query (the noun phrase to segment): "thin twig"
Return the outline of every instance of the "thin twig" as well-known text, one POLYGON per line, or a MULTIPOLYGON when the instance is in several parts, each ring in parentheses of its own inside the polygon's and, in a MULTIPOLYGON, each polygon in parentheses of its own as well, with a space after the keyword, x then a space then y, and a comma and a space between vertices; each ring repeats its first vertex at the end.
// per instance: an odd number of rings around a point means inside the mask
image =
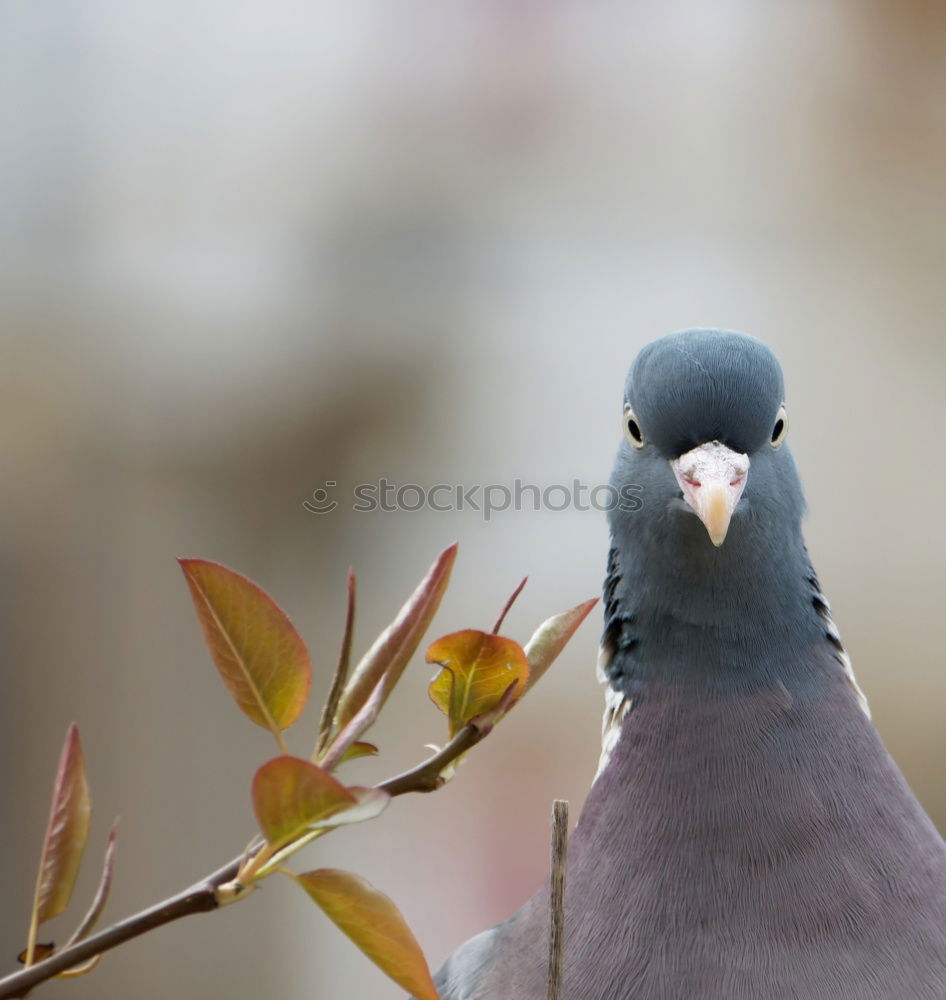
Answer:
POLYGON ((483 739, 493 726, 482 727, 474 720, 464 726, 448 744, 425 762, 395 777, 382 782, 375 787, 388 792, 392 797, 411 792, 419 792, 423 793, 435 791, 447 783, 441 773, 459 757, 483 739))
POLYGON ((498 634, 506 616, 517 598, 527 583, 528 577, 524 577, 508 599, 503 608, 497 620, 492 629, 492 634, 498 634))
POLYGON ((348 674, 353 632, 355 609, 356 583, 353 571, 350 567, 348 575, 348 590, 347 613, 341 648, 332 684, 321 717, 319 735, 315 756, 321 754, 327 746, 331 735, 335 716, 348 674))
MULTIPOLYGON (((217 889, 235 880, 248 854, 257 846, 251 842, 247 851, 183 892, 138 913, 100 932, 57 951, 52 956, 0 980, 0 1000, 24 997, 37 985, 153 929, 186 916, 219 908, 217 889)), ((467 751, 487 736, 498 718, 508 707, 517 686, 514 682, 494 709, 471 721, 459 731, 443 749, 418 766, 376 786, 394 796, 415 792, 431 792, 445 784, 442 772, 467 751)))
POLYGON ((0 980, 0 1000, 26 996, 32 988, 66 970, 77 966, 131 939, 163 925, 188 915, 210 911, 218 907, 216 888, 236 878, 242 859, 241 855, 191 887, 104 930, 57 952, 48 958, 0 980))
POLYGON ((498 721, 504 716, 516 699, 519 681, 515 680, 508 686, 499 700, 492 708, 474 717, 452 738, 448 744, 425 762, 396 777, 380 783, 377 788, 388 792, 392 797, 410 792, 432 792, 443 786, 447 780, 442 773, 453 763, 490 733, 498 721))
POLYGON ((568 825, 568 801, 557 799, 553 803, 552 819, 550 899, 549 948, 548 971, 548 1000, 561 1000, 565 930, 565 902, 568 825))

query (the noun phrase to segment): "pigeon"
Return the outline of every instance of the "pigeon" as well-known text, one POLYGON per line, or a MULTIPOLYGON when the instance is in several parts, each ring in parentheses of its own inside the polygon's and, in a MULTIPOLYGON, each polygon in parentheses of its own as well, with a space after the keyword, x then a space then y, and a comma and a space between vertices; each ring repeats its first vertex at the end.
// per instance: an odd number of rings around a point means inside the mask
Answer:
MULTIPOLYGON (((789 426, 780 366, 768 347, 754 338, 728 331, 690 330, 660 338, 640 351, 626 380, 620 444, 611 480, 614 496, 633 497, 609 510, 611 543, 604 586, 604 628, 598 665, 606 696, 600 767, 568 845, 562 997, 566 1000, 938 1000, 946 999, 946 845, 906 783, 872 723, 800 532, 805 500, 787 438, 789 426)), ((547 994, 548 882, 513 917, 458 947, 434 978, 442 1000, 545 1000, 547 994)))

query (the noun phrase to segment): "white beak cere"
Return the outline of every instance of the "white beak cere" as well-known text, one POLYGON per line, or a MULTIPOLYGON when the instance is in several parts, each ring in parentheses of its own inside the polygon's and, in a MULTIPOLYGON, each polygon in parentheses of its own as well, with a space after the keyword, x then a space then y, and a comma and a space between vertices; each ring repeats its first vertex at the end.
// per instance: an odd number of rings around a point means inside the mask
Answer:
POLYGON ((750 462, 747 455, 738 453, 715 441, 700 445, 670 462, 671 467, 686 501, 703 523, 714 546, 721 546, 727 534, 733 512, 745 487, 750 462))

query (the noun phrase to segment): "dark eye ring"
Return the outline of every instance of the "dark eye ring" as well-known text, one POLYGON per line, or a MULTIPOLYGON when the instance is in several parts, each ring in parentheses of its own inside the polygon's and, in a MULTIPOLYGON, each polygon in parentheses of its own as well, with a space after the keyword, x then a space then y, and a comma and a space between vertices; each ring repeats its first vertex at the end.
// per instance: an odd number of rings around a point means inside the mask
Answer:
POLYGON ((779 408, 773 428, 771 438, 771 446, 775 449, 779 448, 783 442, 787 434, 788 426, 788 421, 786 409, 784 403, 779 408))
POLYGON ((625 406, 623 418, 623 428, 625 436, 631 445, 637 449, 641 449, 644 445, 644 438, 635 414, 630 406, 625 406))

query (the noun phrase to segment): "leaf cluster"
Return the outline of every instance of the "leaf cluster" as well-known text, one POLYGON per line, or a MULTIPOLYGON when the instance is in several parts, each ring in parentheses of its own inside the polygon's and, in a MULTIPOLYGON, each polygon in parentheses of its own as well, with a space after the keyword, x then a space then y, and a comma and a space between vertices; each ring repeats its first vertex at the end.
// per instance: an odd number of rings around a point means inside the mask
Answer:
MULTIPOLYGON (((105 949, 170 919, 242 900, 265 878, 277 871, 292 878, 350 940, 395 982, 421 1000, 436 1000, 437 994, 423 952, 394 902, 355 873, 325 867, 296 874, 285 866, 290 858, 309 843, 349 824, 377 818, 397 794, 434 791, 451 778, 463 756, 492 730, 546 671, 594 605, 593 599, 543 622, 524 646, 499 632, 506 614, 526 580, 514 591, 491 632, 467 629, 437 638, 427 648, 426 661, 437 669, 429 687, 430 699, 447 718, 447 744, 411 770, 370 787, 348 784, 335 773, 348 759, 378 754, 377 747, 364 740, 426 633, 448 585, 458 548, 454 544, 441 553, 391 622, 350 670, 356 606, 356 582, 349 571, 346 619, 334 675, 309 756, 293 755, 284 734, 299 718, 309 699, 313 670, 306 644, 286 614, 264 590, 237 572, 205 559, 181 559, 180 563, 211 658, 237 706, 250 721, 272 733, 279 754, 263 763, 252 777, 250 796, 259 829, 239 859, 190 893, 176 897, 156 920, 153 908, 96 937, 105 949)), ((89 833, 91 802, 78 729, 74 723, 68 730, 57 773, 22 963, 35 974, 17 973, 0 982, 0 997, 21 996, 33 985, 53 976, 72 977, 91 971, 101 958, 101 951, 69 966, 65 955, 87 953, 94 942, 88 939, 105 907, 113 874, 117 825, 109 833, 100 885, 87 914, 64 947, 38 943, 39 927, 64 911, 69 903, 89 833)))

